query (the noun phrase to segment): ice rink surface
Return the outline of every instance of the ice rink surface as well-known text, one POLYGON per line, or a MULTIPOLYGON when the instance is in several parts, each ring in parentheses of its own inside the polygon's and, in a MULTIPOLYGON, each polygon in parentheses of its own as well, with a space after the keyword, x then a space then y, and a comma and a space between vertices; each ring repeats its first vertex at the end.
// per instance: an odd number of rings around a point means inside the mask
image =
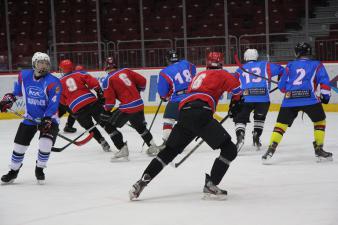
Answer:
MULTIPOLYGON (((0 225, 104 225, 108 224, 123 225, 272 225, 338 225, 338 113, 327 113, 327 129, 324 149, 333 153, 335 158, 334 162, 317 163, 312 145, 313 135, 313 126, 306 114, 303 121, 299 115, 292 127, 288 129, 274 157, 274 165, 261 165, 261 155, 265 152, 278 113, 269 113, 262 138, 263 148, 260 152, 253 150, 251 137, 252 123, 247 126, 246 142, 238 157, 233 163, 219 186, 229 191, 228 198, 224 201, 210 201, 202 200, 202 190, 204 183, 204 173, 209 172, 213 162, 219 151, 212 152, 207 145, 203 145, 185 162, 177 169, 167 166, 144 190, 138 201, 130 202, 128 196, 129 189, 139 178, 151 159, 142 150, 142 141, 137 132, 126 126, 122 130, 125 138, 128 142, 130 153, 130 162, 110 163, 111 153, 103 152, 94 139, 84 146, 79 147, 73 146, 60 153, 52 153, 46 171, 46 185, 37 185, 34 173, 35 161, 37 154, 37 134, 26 154, 23 166, 14 184, 0 186, 0 225)), ((0 121, 0 175, 7 173, 14 137, 20 120, 0 121)), ((152 131, 158 144, 161 142, 161 113, 156 121, 152 131)), ((224 125, 234 139, 234 125, 229 119, 224 125)), ((58 138, 56 146, 61 146, 66 143, 58 138)), ((147 121, 151 121, 154 115, 146 115, 147 121)), ((196 145, 195 141, 187 150, 196 145)), ((63 118, 61 128, 63 128, 65 122, 63 118)), ((184 153, 174 160, 178 161, 184 153)))

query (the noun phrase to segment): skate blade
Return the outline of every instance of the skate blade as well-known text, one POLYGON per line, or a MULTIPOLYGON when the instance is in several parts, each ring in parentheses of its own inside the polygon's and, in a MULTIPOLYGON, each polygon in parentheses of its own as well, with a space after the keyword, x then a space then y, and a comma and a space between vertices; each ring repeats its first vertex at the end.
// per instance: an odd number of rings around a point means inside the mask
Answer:
POLYGON ((261 145, 257 145, 253 144, 253 146, 254 146, 256 151, 260 151, 262 146, 261 145))
POLYGON ((262 164, 265 165, 272 165, 273 164, 273 160, 270 158, 266 159, 262 159, 262 164))
POLYGON ((204 193, 203 197, 201 198, 204 200, 219 201, 223 201, 227 199, 227 195, 223 194, 216 195, 208 193, 204 193))
POLYGON ((332 157, 328 157, 324 158, 322 157, 317 157, 317 162, 320 163, 329 162, 333 161, 333 157, 331 156, 332 157))
POLYGON ((13 183, 14 183, 15 179, 13 179, 8 182, 3 182, 2 180, 1 185, 9 185, 13 183))
POLYGON ((238 152, 241 150, 244 145, 244 142, 240 142, 242 143, 239 143, 236 145, 237 151, 238 152))
POLYGON ((133 189, 132 188, 129 192, 129 197, 130 201, 136 200, 137 198, 137 197, 134 193, 135 190, 133 189))
POLYGON ((126 157, 120 157, 116 158, 112 157, 110 160, 110 162, 128 162, 129 161, 129 157, 128 156, 126 157))
POLYGON ((45 185, 45 180, 37 180, 37 184, 40 185, 45 185))

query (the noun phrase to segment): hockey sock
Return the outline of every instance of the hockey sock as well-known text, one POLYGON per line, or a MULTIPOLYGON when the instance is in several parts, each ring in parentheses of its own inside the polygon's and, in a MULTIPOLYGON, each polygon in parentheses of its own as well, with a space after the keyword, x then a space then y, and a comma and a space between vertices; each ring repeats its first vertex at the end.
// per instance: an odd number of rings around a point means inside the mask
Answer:
POLYGON ((46 165, 48 161, 50 154, 52 146, 53 143, 51 139, 42 137, 42 138, 39 139, 39 149, 38 154, 37 161, 36 165, 39 167, 43 168, 47 166, 46 165))
POLYGON ((254 132, 256 132, 259 138, 261 136, 264 126, 264 120, 254 120, 254 132))
POLYGON ((237 154, 237 149, 235 144, 230 140, 223 142, 220 147, 221 151, 219 157, 215 159, 215 160, 210 173, 211 180, 213 184, 218 185, 221 181, 228 169, 231 162, 232 161, 236 158, 237 154))
POLYGON ((124 145, 122 133, 116 129, 111 133, 109 133, 110 137, 117 149, 121 149, 124 145))
POLYGON ((165 141, 168 140, 168 136, 169 137, 175 123, 175 120, 173 119, 164 118, 163 129, 162 139, 165 141))
POLYGON ((94 128, 90 131, 94 133, 94 135, 93 136, 95 140, 99 143, 100 143, 100 141, 103 137, 98 129, 96 127, 94 128))
POLYGON ((14 149, 12 153, 11 162, 10 168, 13 170, 17 170, 21 167, 23 159, 24 159, 25 152, 28 148, 28 146, 26 146, 15 143, 14 145, 14 149))
POLYGON ((271 146, 274 141, 277 145, 278 144, 280 143, 284 133, 285 133, 286 130, 288 126, 287 124, 284 124, 277 122, 274 128, 273 132, 271 136, 270 143, 271 146))
POLYGON ((144 132, 140 133, 141 136, 144 141, 147 145, 148 146, 149 146, 152 144, 150 143, 153 138, 153 137, 149 130, 147 129, 145 129, 144 132))
POLYGON ((324 143, 325 132, 326 122, 325 120, 321 120, 323 121, 314 122, 314 137, 317 145, 323 145, 324 143))
POLYGON ((212 167, 210 175, 211 181, 214 183, 212 184, 218 185, 221 181, 227 171, 229 167, 230 161, 221 156, 217 157, 219 158, 216 158, 212 167))
POLYGON ((73 126, 75 122, 75 119, 70 115, 68 115, 66 126, 70 127, 74 127, 73 126))
POLYGON ((174 150, 167 146, 166 148, 159 152, 159 154, 153 159, 145 170, 142 176, 145 174, 148 174, 151 178, 152 179, 160 173, 164 167, 172 161, 178 154, 178 152, 174 150))
POLYGON ((239 136, 240 132, 243 132, 245 135, 246 124, 244 123, 236 123, 235 125, 236 135, 239 136))

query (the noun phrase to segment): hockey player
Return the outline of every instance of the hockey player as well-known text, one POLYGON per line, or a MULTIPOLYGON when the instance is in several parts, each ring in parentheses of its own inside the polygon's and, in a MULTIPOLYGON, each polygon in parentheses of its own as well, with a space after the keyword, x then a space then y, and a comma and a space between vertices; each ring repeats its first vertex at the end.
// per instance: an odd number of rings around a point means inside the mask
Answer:
MULTIPOLYGON (((100 122, 100 115, 103 110, 103 106, 99 103, 98 98, 102 97, 102 91, 100 86, 98 80, 93 77, 89 74, 83 71, 74 71, 74 67, 72 62, 67 59, 60 62, 59 67, 63 74, 61 81, 63 89, 61 98, 60 103, 65 106, 69 107, 73 115, 79 123, 83 128, 88 129, 94 126, 93 119, 97 122, 100 122), (91 89, 95 91, 98 97, 95 96, 91 91, 91 89)), ((109 152, 110 150, 110 146, 97 128, 95 127, 92 131, 94 135, 95 140, 101 145, 104 151, 109 152)))
POLYGON ((6 112, 7 109, 11 108, 17 97, 22 95, 26 106, 25 118, 20 124, 14 140, 14 147, 11 159, 10 170, 7 174, 1 177, 1 181, 5 184, 11 183, 16 179, 23 162, 25 153, 28 148, 30 143, 37 131, 40 131, 39 138, 39 149, 36 162, 35 173, 38 184, 43 184, 45 180, 45 175, 43 171, 49 158, 52 146, 55 141, 58 130, 59 120, 57 114, 58 107, 61 94, 61 84, 58 78, 54 77, 50 72, 50 59, 48 55, 37 51, 32 58, 32 65, 33 69, 22 70, 19 74, 18 81, 15 85, 13 93, 6 93, 0 103, 1 112, 6 112))
POLYGON ((106 66, 105 71, 108 73, 102 84, 104 92, 105 104, 104 106, 105 110, 101 117, 102 121, 106 122, 110 128, 107 129, 115 129, 110 132, 112 138, 114 138, 120 142, 119 146, 117 146, 120 151, 112 156, 112 161, 121 158, 128 159, 129 153, 127 143, 123 143, 122 134, 115 128, 120 128, 126 124, 129 121, 131 125, 141 136, 149 148, 146 151, 148 155, 152 156, 158 153, 159 149, 155 144, 153 140, 153 136, 147 128, 144 115, 144 105, 139 92, 144 90, 146 86, 146 79, 139 74, 129 69, 125 68, 118 70, 113 56, 106 59, 106 66), (113 110, 117 99, 120 103, 118 108, 113 110))
POLYGON ((229 73, 222 69, 223 61, 223 54, 218 52, 210 52, 207 57, 207 70, 199 73, 195 76, 190 85, 188 91, 189 95, 180 102, 179 107, 180 111, 178 121, 169 137, 165 147, 150 163, 143 173, 142 178, 134 184, 129 192, 130 200, 137 199, 145 186, 161 172, 163 168, 171 162, 177 155, 181 153, 188 144, 197 136, 201 137, 212 149, 221 149, 220 156, 216 158, 212 167, 210 175, 206 174, 205 183, 203 191, 207 197, 224 198, 228 192, 217 187, 228 169, 231 161, 235 159, 237 155, 237 150, 235 144, 231 141, 231 137, 219 122, 213 118, 213 113, 215 112, 218 101, 224 91, 230 92, 239 99, 241 93, 240 82, 229 73))
MULTIPOLYGON (((238 68, 235 73, 235 75, 240 81, 243 92, 244 102, 240 111, 234 118, 236 128, 237 144, 238 151, 240 150, 244 143, 246 125, 250 120, 250 115, 253 110, 254 113, 254 129, 252 133, 253 137, 253 145, 259 150, 261 146, 260 137, 263 131, 264 123, 269 109, 270 103, 269 92, 271 85, 267 80, 252 75, 238 68)), ((271 80, 272 77, 277 76, 281 76, 284 70, 282 66, 264 61, 257 61, 259 55, 256 49, 247 49, 244 54, 244 59, 247 63, 242 66, 246 70, 253 73, 271 80)))
POLYGON ((299 111, 302 111, 308 115, 314 124, 314 140, 313 144, 315 152, 315 156, 318 157, 318 160, 327 159, 332 160, 332 153, 324 151, 323 149, 326 121, 325 122, 326 116, 321 103, 326 104, 330 101, 330 94, 329 77, 323 64, 319 61, 311 59, 312 49, 308 43, 301 42, 296 45, 295 50, 296 59, 287 64, 286 69, 279 82, 278 87, 281 92, 285 94, 270 141, 270 145, 266 153, 262 156, 263 164, 269 164, 270 159, 276 151, 276 147, 280 142, 288 126, 291 126, 299 111), (316 96, 315 92, 319 83, 320 87, 320 98, 316 96))
POLYGON ((169 66, 161 70, 159 74, 158 87, 158 92, 161 98, 164 102, 168 101, 165 110, 163 117, 163 133, 162 138, 165 144, 169 136, 174 125, 178 118, 178 106, 180 101, 187 96, 187 90, 190 83, 192 79, 196 73, 196 66, 189 62, 185 60, 179 60, 177 52, 174 50, 170 50, 167 54, 166 58, 169 66))

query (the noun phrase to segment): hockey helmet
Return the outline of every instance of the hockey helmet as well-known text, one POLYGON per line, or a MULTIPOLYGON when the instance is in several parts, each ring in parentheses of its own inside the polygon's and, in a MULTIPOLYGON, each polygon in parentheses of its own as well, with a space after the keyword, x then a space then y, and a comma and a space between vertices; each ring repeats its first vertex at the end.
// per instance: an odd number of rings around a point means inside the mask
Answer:
POLYGON ((223 67, 224 59, 224 54, 220 52, 209 52, 207 56, 206 63, 206 68, 209 69, 221 69, 223 67))
POLYGON ((244 60, 247 61, 256 61, 258 59, 259 55, 257 50, 255 49, 247 49, 244 54, 244 60))
POLYGON ((76 65, 75 68, 75 70, 80 71, 84 70, 84 66, 80 65, 76 65))
POLYGON ((105 65, 104 69, 105 71, 109 71, 112 70, 117 69, 117 66, 116 61, 114 57, 108 57, 105 62, 105 65))
POLYGON ((64 59, 66 60, 62 60, 59 65, 60 70, 64 73, 69 73, 73 71, 74 67, 72 61, 68 59, 64 59))
POLYGON ((311 56, 312 54, 312 48, 310 44, 305 42, 300 42, 299 44, 298 42, 294 49, 295 55, 297 58, 303 56, 311 56))
POLYGON ((171 64, 179 61, 179 57, 177 52, 175 51, 177 50, 172 49, 168 51, 166 57, 167 64, 171 64))
POLYGON ((51 65, 50 61, 50 57, 45 53, 39 52, 35 52, 32 58, 32 66, 35 71, 35 74, 37 77, 46 75, 50 70, 51 65))

